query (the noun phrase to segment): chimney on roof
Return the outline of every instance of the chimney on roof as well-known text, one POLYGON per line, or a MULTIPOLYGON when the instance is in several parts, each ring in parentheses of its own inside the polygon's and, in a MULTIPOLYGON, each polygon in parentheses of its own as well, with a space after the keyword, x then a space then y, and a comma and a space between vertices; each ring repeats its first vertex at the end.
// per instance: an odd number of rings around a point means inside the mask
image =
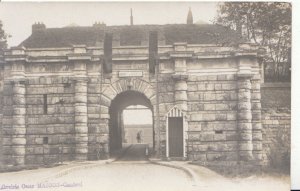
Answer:
POLYGON ((32 33, 40 32, 45 30, 46 29, 46 25, 45 24, 41 22, 38 22, 32 25, 32 33))
POLYGON ((93 27, 102 28, 100 27, 104 27, 107 25, 103 22, 95 22, 93 25, 93 27))
POLYGON ((190 7, 189 6, 189 11, 187 17, 187 24, 193 24, 193 17, 192 12, 190 7))
POLYGON ((131 15, 130 18, 130 25, 132 26, 133 25, 133 21, 132 8, 130 10, 131 15))

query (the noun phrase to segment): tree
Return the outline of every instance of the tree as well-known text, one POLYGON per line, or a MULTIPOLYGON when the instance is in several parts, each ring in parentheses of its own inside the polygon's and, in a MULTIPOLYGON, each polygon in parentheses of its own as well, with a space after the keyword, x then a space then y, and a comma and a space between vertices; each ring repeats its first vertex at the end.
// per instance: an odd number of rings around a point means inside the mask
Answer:
POLYGON ((252 42, 259 44, 267 49, 267 55, 265 59, 266 62, 271 62, 275 64, 275 69, 274 74, 279 75, 279 67, 281 63, 286 63, 289 61, 291 44, 291 4, 282 2, 223 2, 218 5, 218 15, 215 23, 229 27, 239 32, 247 39, 252 42))
POLYGON ((3 24, 1 20, 0 21, 0 51, 5 48, 7 48, 7 38, 9 37, 8 34, 7 35, 3 29, 3 24))

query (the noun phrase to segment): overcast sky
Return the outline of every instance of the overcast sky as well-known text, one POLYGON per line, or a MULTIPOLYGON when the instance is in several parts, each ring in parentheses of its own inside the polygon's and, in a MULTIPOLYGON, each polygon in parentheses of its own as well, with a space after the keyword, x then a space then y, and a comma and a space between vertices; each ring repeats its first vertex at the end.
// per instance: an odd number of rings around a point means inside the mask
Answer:
POLYGON ((19 44, 31 34, 31 28, 32 24, 39 21, 44 23, 48 28, 59 27, 63 27, 72 24, 76 24, 82 26, 90 26, 97 21, 103 22, 109 25, 128 25, 130 22, 130 8, 133 9, 134 24, 156 24, 179 23, 186 23, 186 19, 189 7, 191 7, 195 23, 199 20, 209 23, 211 23, 216 15, 217 3, 211 2, 128 2, 88 2, 47 2, 0 2, 0 19, 3 22, 5 31, 12 36, 8 41, 9 46, 15 46, 19 44))

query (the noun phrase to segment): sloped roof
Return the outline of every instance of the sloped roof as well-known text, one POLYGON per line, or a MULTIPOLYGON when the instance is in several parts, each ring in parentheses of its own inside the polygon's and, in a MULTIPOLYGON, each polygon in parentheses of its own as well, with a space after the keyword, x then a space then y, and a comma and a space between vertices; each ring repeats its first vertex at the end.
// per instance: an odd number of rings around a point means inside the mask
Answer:
POLYGON ((221 44, 228 43, 230 44, 244 42, 241 36, 234 31, 219 25, 204 24, 198 25, 174 24, 169 24, 167 25, 144 25, 122 26, 103 26, 79 27, 49 28, 33 32, 30 36, 19 45, 28 48, 45 48, 66 47, 70 47, 74 45, 80 45, 84 44, 88 46, 101 46, 104 40, 104 36, 106 32, 113 33, 113 38, 120 41, 121 46, 130 45, 141 45, 141 41, 148 41, 149 31, 158 31, 158 35, 159 41, 165 41, 166 45, 172 44, 176 42, 186 42, 190 44, 221 44))

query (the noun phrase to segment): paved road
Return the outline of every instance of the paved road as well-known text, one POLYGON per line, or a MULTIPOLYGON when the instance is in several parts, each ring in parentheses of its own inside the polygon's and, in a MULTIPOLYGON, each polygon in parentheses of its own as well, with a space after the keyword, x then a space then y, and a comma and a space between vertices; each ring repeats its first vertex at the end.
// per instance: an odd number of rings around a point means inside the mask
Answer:
POLYGON ((74 163, 64 166, 47 169, 41 169, 28 171, 24 171, 12 173, 0 173, 0 186, 7 185, 18 185, 20 189, 0 189, 3 190, 32 190, 57 191, 55 190, 68 191, 86 190, 93 191, 152 191, 212 191, 222 189, 222 191, 248 190, 259 191, 278 191, 289 190, 289 178, 282 179, 270 177, 252 177, 244 179, 227 179, 203 167, 191 165, 182 161, 174 162, 160 162, 160 165, 152 163, 145 155, 145 145, 140 144, 138 145, 133 145, 126 150, 117 161, 107 164, 103 162, 99 161, 80 163, 74 163), (172 165, 189 169, 193 176, 185 170, 164 166, 162 165, 172 165), (23 185, 33 185, 33 188, 22 188, 23 185))
POLYGON ((146 161, 148 160, 148 156, 146 155, 147 145, 148 144, 133 144, 131 145, 127 145, 122 154, 121 152, 121 156, 118 157, 117 161, 146 161))

